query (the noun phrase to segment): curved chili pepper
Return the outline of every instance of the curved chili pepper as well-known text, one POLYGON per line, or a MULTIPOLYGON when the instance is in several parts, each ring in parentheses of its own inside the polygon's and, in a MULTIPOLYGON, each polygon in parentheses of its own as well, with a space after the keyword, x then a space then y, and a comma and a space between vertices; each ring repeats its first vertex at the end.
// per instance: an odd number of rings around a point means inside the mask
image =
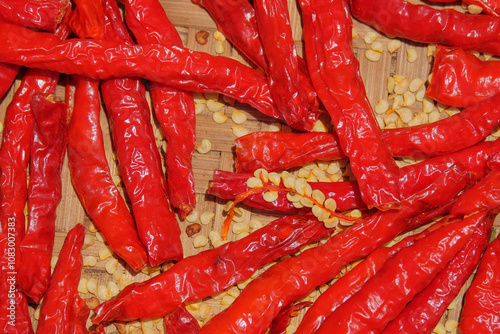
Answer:
POLYGON ((22 26, 51 31, 55 31, 57 27, 62 20, 67 11, 71 5, 69 0, 0 0, 0 20, 22 26))
POLYGON ((382 333, 386 334, 397 333, 411 333, 415 334, 424 333, 429 333, 434 329, 441 319, 442 315, 453 300, 458 294, 463 285, 473 272, 479 262, 481 255, 487 246, 491 235, 491 227, 493 223, 493 216, 490 215, 484 218, 482 222, 477 226, 471 238, 461 251, 457 253, 453 259, 451 259, 444 269, 440 271, 427 287, 416 295, 400 314, 386 326, 382 333))
POLYGON ((39 323, 38 321, 37 333, 42 334, 46 334, 88 333, 85 324, 90 311, 86 306, 84 301, 79 297, 77 288, 80 280, 81 272, 83 265, 83 259, 81 253, 81 249, 84 243, 85 229, 82 224, 78 224, 68 232, 58 258, 51 281, 41 305, 39 323))
POLYGON ((365 90, 359 71, 359 64, 352 51, 352 22, 346 2, 342 0, 329 1, 313 0, 305 0, 300 2, 304 27, 304 34, 307 62, 311 75, 312 82, 321 100, 330 114, 338 136, 340 145, 343 151, 349 158, 353 173, 358 181, 363 200, 369 209, 375 207, 384 210, 399 207, 399 170, 382 138, 382 134, 374 115, 365 90))
POLYGON ((428 235, 418 240, 411 246, 402 249, 386 262, 375 275, 364 284, 361 289, 336 309, 323 323, 316 333, 321 334, 330 333, 334 330, 340 333, 379 333, 384 329, 388 322, 395 318, 404 308, 407 303, 419 292, 423 290, 432 280, 435 275, 440 272, 455 255, 467 244, 476 228, 484 218, 484 214, 479 214, 465 219, 460 222, 451 223, 432 232, 428 235))
POLYGON ((440 179, 430 185, 424 190, 407 199, 401 201, 402 206, 400 210, 377 211, 374 215, 344 230, 330 238, 327 242, 315 248, 309 249, 294 257, 288 258, 273 266, 247 285, 238 298, 226 309, 217 315, 204 325, 199 333, 229 332, 236 333, 264 333, 282 308, 301 298, 306 295, 315 287, 325 283, 334 277, 344 265, 367 255, 391 240, 404 229, 412 217, 423 211, 446 204, 462 190, 469 182, 468 177, 463 176, 463 168, 456 166, 443 173, 440 179))
POLYGON ((31 144, 30 178, 29 185, 29 224, 25 236, 21 242, 19 251, 20 257, 18 272, 18 283, 20 288, 38 304, 49 284, 51 273, 50 264, 54 242, 55 230, 56 208, 62 197, 61 172, 67 142, 66 135, 67 116, 65 103, 56 101, 53 96, 34 94, 32 104, 32 109, 34 117, 33 136, 31 144))
POLYGON ((286 334, 287 330, 286 329, 290 323, 292 316, 297 316, 299 311, 304 308, 312 305, 312 302, 303 302, 291 305, 290 305, 281 310, 277 317, 273 321, 267 334, 286 334))
POLYGON ((243 103, 247 103, 268 116, 280 118, 271 98, 267 81, 264 75, 232 59, 175 47, 167 47, 155 44, 132 45, 111 41, 96 41, 73 39, 62 43, 47 33, 34 32, 26 28, 0 22, 0 41, 5 47, 0 50, 0 61, 31 67, 39 67, 69 74, 75 74, 102 79, 108 79, 112 77, 141 77, 179 89, 203 92, 219 92, 243 103))
POLYGON ((498 38, 500 31, 500 18, 488 15, 475 15, 465 14, 452 9, 439 10, 425 5, 416 5, 404 0, 386 0, 382 1, 372 0, 349 0, 352 14, 358 20, 386 34, 411 40, 416 42, 441 44, 449 46, 458 47, 468 50, 473 50, 495 54, 500 54, 500 42, 498 38))
POLYGON ((358 264, 339 279, 318 298, 305 314, 296 332, 298 334, 315 333, 327 317, 344 302, 362 288, 367 281, 376 274, 388 259, 393 256, 400 250, 414 244, 417 235, 413 235, 403 239, 392 247, 383 247, 376 250, 365 258, 362 262, 358 264))
POLYGON ((427 88, 426 95, 442 103, 459 107, 465 107, 474 105, 497 94, 500 88, 500 65, 493 61, 482 61, 475 56, 461 49, 449 49, 438 45, 436 49, 436 54, 432 71, 432 78, 427 88))
MULTIPOLYGON (((184 256, 180 237, 181 232, 176 217, 170 210, 166 192, 166 183, 161 164, 161 158, 157 148, 152 126, 150 120, 150 110, 145 94, 145 87, 139 79, 133 78, 120 78, 103 81, 101 87, 102 96, 107 109, 114 146, 117 154, 121 174, 127 193, 132 205, 132 209, 140 238, 147 251, 149 262, 153 266, 158 265, 168 260, 179 260, 184 256)), ((125 33, 126 29, 121 20, 120 12, 116 1, 105 1, 105 35, 108 40, 120 40, 117 30, 125 33)), ((131 43, 131 38, 129 37, 124 41, 131 43)))
POLYGON ((500 297, 500 237, 490 243, 482 257, 477 271, 472 282, 465 295, 464 303, 461 315, 459 328, 462 334, 484 334, 497 333, 500 328, 500 314, 498 310, 498 301, 500 297))
POLYGON ((267 72, 268 76, 270 93, 278 110, 288 124, 295 127, 299 122, 301 127, 311 129, 317 117, 308 117, 309 111, 306 90, 301 86, 299 78, 298 58, 296 49, 292 34, 287 4, 286 0, 269 1, 263 0, 255 0, 254 4, 257 26, 265 54, 268 61, 268 67, 267 72))
POLYGON ((305 215, 284 217, 276 220, 252 233, 246 237, 237 241, 227 243, 217 248, 207 250, 190 257, 185 258, 163 273, 147 281, 129 285, 117 296, 98 306, 95 310, 96 316, 92 322, 99 323, 120 320, 126 321, 141 318, 154 318, 167 314, 184 302, 195 301, 212 295, 250 277, 257 269, 270 262, 294 251, 307 244, 328 236, 331 231, 325 228, 323 223, 317 221, 315 217, 310 215, 305 215), (155 303, 150 302, 154 299, 155 303))
POLYGON ((99 92, 98 88, 99 84, 98 80, 74 77, 74 87, 67 87, 66 91, 68 107, 72 109, 70 122, 68 126, 68 160, 73 186, 82 204, 92 220, 103 234, 110 247, 135 270, 141 269, 147 261, 147 255, 138 237, 133 219, 123 199, 119 193, 111 177, 109 167, 105 155, 102 133, 99 122, 100 106, 99 92))
POLYGON ((10 88, 17 75, 20 68, 20 67, 16 65, 0 63, 0 100, 1 100, 10 88))
MULTIPOLYGON (((167 187, 170 203, 179 210, 179 215, 183 218, 195 207, 196 203, 194 184, 194 177, 192 169, 192 156, 195 146, 196 135, 195 130, 195 108, 193 99, 190 93, 163 85, 151 81, 150 88, 154 112, 161 126, 168 145, 166 155, 166 163, 168 183, 167 187)), ((157 0, 126 0, 125 5, 125 20, 139 43, 156 43, 168 46, 182 47, 182 41, 176 29, 168 19, 162 6, 157 0)))
POLYGON ((164 332, 170 334, 196 334, 200 330, 200 326, 197 321, 187 310, 182 303, 177 309, 168 315, 163 318, 164 332))

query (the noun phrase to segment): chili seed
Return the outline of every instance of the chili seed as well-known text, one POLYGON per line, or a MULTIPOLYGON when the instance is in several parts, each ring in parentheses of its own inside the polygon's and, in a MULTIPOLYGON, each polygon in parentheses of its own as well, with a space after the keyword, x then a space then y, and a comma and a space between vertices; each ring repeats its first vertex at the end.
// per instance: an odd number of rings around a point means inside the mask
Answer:
POLYGON ((194 235, 200 232, 201 230, 201 225, 198 223, 194 223, 189 225, 186 227, 186 233, 188 237, 192 237, 194 235))
POLYGON ((249 134, 249 130, 241 126, 232 126, 232 130, 234 135, 239 138, 240 137, 244 136, 248 134, 249 134))
POLYGON ((98 252, 99 255, 99 259, 102 261, 112 256, 113 254, 113 250, 108 245, 104 245, 106 246, 101 247, 98 252))
POLYGON ((374 51, 374 50, 369 49, 365 51, 365 57, 369 60, 375 62, 379 61, 381 58, 381 52, 374 51))
POLYGON ((428 44, 427 49, 427 57, 435 56, 436 54, 436 44, 428 44))
POLYGON ((422 102, 423 102, 423 112, 425 113, 429 113, 436 109, 435 105, 433 100, 427 96, 425 96, 422 102))
POLYGON ((374 42, 380 35, 378 33, 374 32, 369 32, 365 34, 364 39, 364 40, 366 44, 370 44, 374 42))
POLYGON ((93 267, 94 266, 97 264, 97 259, 95 257, 91 256, 86 256, 83 260, 83 266, 93 267))
POLYGON ((87 280, 87 285, 86 285, 88 292, 97 296, 97 281, 93 278, 91 278, 87 280))
POLYGON ((472 4, 467 7, 469 13, 475 15, 480 14, 482 12, 483 8, 479 6, 472 4))
POLYGON ((436 327, 433 329, 433 333, 440 334, 446 334, 446 330, 443 324, 442 323, 438 323, 436 327))
POLYGON ((107 284, 107 289, 110 296, 111 297, 115 297, 119 292, 120 291, 117 284, 115 282, 109 281, 107 284))
POLYGON ((77 290, 79 290, 77 291, 84 294, 88 293, 87 284, 87 279, 85 278, 80 278, 80 279, 77 290))
POLYGON ((223 43, 221 41, 217 41, 215 44, 215 51, 217 54, 221 54, 224 53, 225 49, 223 43))
POLYGON ((95 309, 100 303, 98 299, 95 297, 90 297, 85 299, 85 302, 88 308, 91 310, 95 309))
POLYGON ((202 30, 202 31, 197 32, 195 36, 196 41, 201 45, 203 45, 207 44, 210 33, 207 31, 202 30))
POLYGON ((415 94, 409 91, 406 91, 403 95, 404 102, 404 106, 411 106, 415 103, 416 99, 415 94))
POLYGON ((281 131, 281 127, 282 127, 281 123, 277 122, 274 122, 269 125, 268 131, 273 132, 277 132, 281 131))
POLYGON ((415 92, 423 85, 424 81, 424 80, 420 78, 416 78, 412 80, 411 80, 409 84, 409 91, 414 93, 415 92))
POLYGON ((206 101, 207 109, 211 111, 212 112, 217 112, 221 110, 225 105, 222 103, 215 100, 210 99, 206 101))
POLYGON ((264 225, 257 219, 254 218, 249 221, 249 227, 254 231, 259 229, 264 225))
POLYGON ((393 104, 392 107, 393 111, 394 110, 400 109, 404 104, 404 100, 402 96, 398 95, 394 98, 393 104))
POLYGON ((198 248, 206 246, 208 243, 208 239, 206 236, 202 235, 199 235, 195 237, 193 241, 194 248, 198 248))
POLYGON ((250 177, 247 181, 246 183, 249 188, 252 188, 263 187, 263 184, 260 178, 254 177, 250 177))
POLYGON ((382 53, 383 51, 383 46, 381 42, 379 41, 375 41, 370 45, 370 49, 377 52, 382 53))
POLYGON ((405 123, 407 123, 411 121, 413 117, 413 114, 411 110, 407 108, 401 108, 395 111, 400 116, 401 120, 405 123))
POLYGON ((211 141, 207 139, 203 139, 201 143, 201 144, 196 147, 197 152, 201 154, 206 154, 211 151, 212 146, 211 141))
POLYGON ((231 117, 232 121, 236 124, 240 124, 244 123, 247 119, 247 118, 246 114, 240 111, 235 109, 236 110, 233 110, 231 117))
POLYGON ((397 39, 393 39, 387 44, 387 48, 388 50, 391 54, 398 50, 401 47, 402 43, 401 41, 397 39))
POLYGON ((224 123, 228 120, 228 116, 218 111, 217 111, 213 113, 212 116, 213 121, 218 124, 222 124, 224 123))
POLYGON ((383 99, 379 99, 378 103, 377 104, 374 108, 374 111, 378 114, 382 114, 386 112, 389 108, 389 104, 387 100, 383 99))
POLYGON ((278 198, 278 192, 274 191, 268 191, 263 194, 263 199, 267 202, 271 203, 277 200, 278 198))
POLYGON ((214 217, 215 215, 215 213, 211 212, 205 212, 200 215, 200 222, 204 225, 209 225, 214 217))
POLYGON ((220 31, 215 31, 213 37, 214 35, 214 38, 218 41, 223 42, 227 39, 226 38, 220 31))
POLYGON ((387 80, 387 90, 389 94, 392 94, 394 91, 395 83, 395 79, 392 77, 388 77, 387 80))
POLYGON ((404 77, 403 79, 398 81, 395 86, 394 89, 394 93, 401 95, 402 94, 408 90, 409 86, 409 82, 408 77, 404 77))
POLYGON ((432 123, 438 121, 440 119, 440 115, 439 111, 435 110, 434 109, 431 113, 430 112, 428 116, 429 120, 429 123, 432 123))
POLYGON ((84 243, 82 247, 82 249, 85 249, 93 245, 95 241, 95 240, 94 236, 87 234, 86 234, 84 239, 84 243))
POLYGON ((412 63, 416 61, 418 57, 418 54, 416 49, 412 47, 408 47, 407 50, 407 58, 408 62, 412 63))

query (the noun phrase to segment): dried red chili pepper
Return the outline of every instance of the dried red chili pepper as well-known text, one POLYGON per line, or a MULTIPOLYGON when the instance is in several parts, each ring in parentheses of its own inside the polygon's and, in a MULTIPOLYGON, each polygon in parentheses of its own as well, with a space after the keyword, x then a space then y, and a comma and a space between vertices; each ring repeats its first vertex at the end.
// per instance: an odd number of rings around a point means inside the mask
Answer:
POLYGON ((302 302, 296 304, 290 305, 281 310, 277 317, 273 321, 269 329, 268 334, 287 334, 287 328, 291 321, 291 316, 297 316, 299 311, 304 308, 312 305, 312 302, 302 302))
POLYGON ((88 333, 86 326, 86 321, 89 315, 90 311, 86 306, 84 301, 80 298, 77 290, 80 279, 83 262, 81 251, 84 241, 85 233, 85 229, 82 224, 78 224, 68 232, 58 258, 51 281, 41 305, 37 333, 46 334, 88 333))
POLYGON ((194 301, 207 297, 248 278, 260 267, 280 257, 293 252, 304 245, 327 236, 331 231, 325 228, 323 223, 317 221, 315 217, 310 215, 291 216, 280 218, 261 228, 240 240, 227 243, 217 248, 207 250, 182 260, 165 272, 147 281, 127 286, 119 295, 100 305, 94 310, 97 316, 93 319, 94 323, 108 322, 115 320, 131 320, 141 318, 152 318, 165 315, 184 302, 194 301))
POLYGON ((411 40, 416 42, 441 44, 471 50, 496 54, 500 54, 500 42, 497 37, 500 32, 500 18, 488 15, 475 15, 465 14, 452 9, 439 10, 425 5, 416 5, 404 0, 387 0, 383 1, 369 0, 349 0, 351 11, 354 18, 386 34, 411 40))
POLYGON ((182 303, 177 309, 168 315, 163 318, 164 332, 170 334, 196 334, 200 329, 198 322, 187 310, 185 306, 182 303))
MULTIPOLYGON (((153 266, 158 265, 168 260, 180 260, 184 256, 180 237, 181 231, 175 215, 171 212, 166 192, 166 181, 162 170, 161 159, 156 143, 150 119, 150 110, 145 94, 145 87, 139 79, 133 78, 120 78, 107 80, 101 83, 101 92, 108 114, 113 141, 118 159, 121 176, 132 205, 132 209, 140 238, 147 251, 149 262, 153 266)), ((105 37, 110 40, 120 40, 120 35, 126 34, 126 29, 121 19, 119 8, 114 0, 105 2, 105 37)), ((131 37, 124 36, 126 42, 131 43, 131 37)))
POLYGON ((438 45, 436 49, 436 54, 432 71, 432 78, 427 88, 426 94, 436 100, 445 104, 460 107, 472 106, 497 94, 500 88, 500 66, 494 61, 482 61, 475 56, 461 49, 449 49, 438 45))
POLYGON ((403 230, 411 218, 421 212, 448 203, 469 182, 467 177, 460 175, 464 170, 457 166, 442 174, 441 178, 422 191, 407 199, 402 200, 402 206, 400 210, 377 211, 374 215, 346 229, 329 239, 326 243, 314 248, 309 249, 294 257, 285 259, 273 266, 247 285, 238 298, 226 309, 217 315, 204 325, 199 333, 227 332, 246 333, 262 333, 266 330, 282 308, 301 298, 309 293, 313 288, 326 282, 333 278, 344 265, 367 255, 393 238, 403 230))
POLYGON ((102 133, 99 122, 100 106, 99 92, 98 88, 99 84, 98 80, 82 78, 74 76, 74 86, 66 86, 67 106, 72 109, 70 122, 68 126, 68 160, 73 186, 83 205, 93 222, 100 230, 111 248, 135 270, 141 269, 147 261, 147 255, 138 237, 133 219, 123 199, 119 193, 112 179, 105 154, 102 133))
POLYGON ((479 262, 481 255, 487 246, 491 235, 491 228, 494 217, 490 215, 485 217, 481 223, 477 226, 471 238, 461 251, 456 254, 450 261, 443 270, 441 270, 425 289, 418 293, 397 317, 388 324, 382 332, 386 334, 397 333, 429 333, 434 329, 441 319, 442 315, 453 300, 458 294, 462 286, 473 272, 479 262))
POLYGON ((154 44, 132 45, 111 41, 95 41, 74 39, 62 42, 45 33, 34 32, 28 29, 6 23, 0 23, 0 40, 5 46, 0 52, 0 61, 8 63, 21 64, 28 67, 39 67, 70 74, 76 74, 103 79, 114 77, 141 77, 179 89, 203 92, 219 92, 227 96, 249 104, 268 116, 280 118, 270 96, 268 83, 264 75, 232 59, 174 47, 167 47, 154 44), (87 56, 91 53, 92 57, 87 56))
MULTIPOLYGON (((467 0, 463 2, 466 4, 478 6, 482 8, 484 12, 495 16, 499 16, 500 14, 500 3, 496 0, 467 0)), ((439 3, 450 3, 455 1, 453 0, 430 0, 430 2, 439 3)))
POLYGON ((289 125, 296 127, 311 129, 317 117, 308 117, 309 111, 307 97, 307 93, 301 85, 299 77, 298 58, 296 49, 292 34, 287 4, 286 0, 273 1, 257 0, 253 2, 258 29, 265 55, 268 61, 268 65, 267 72, 268 76, 270 93, 280 113, 289 125))
POLYGON ((57 27, 62 20, 67 11, 71 6, 70 1, 66 0, 0 0, 0 18, 2 21, 12 23, 17 25, 51 31, 55 31, 57 27))
POLYGON ((344 153, 349 157, 352 170, 358 181, 363 200, 369 208, 376 207, 383 210, 399 207, 399 170, 382 138, 382 134, 369 103, 359 71, 359 64, 352 51, 352 22, 346 2, 342 0, 338 0, 331 2, 316 0, 305 0, 300 3, 302 11, 305 45, 307 62, 313 84, 321 100, 330 114, 338 136, 340 145, 344 153))
POLYGON ((491 242, 488 246, 480 261, 479 267, 470 286, 466 292, 460 320, 459 330, 464 334, 482 334, 497 333, 500 328, 500 315, 498 309, 498 301, 500 294, 500 278, 499 274, 500 264, 500 237, 491 242))
POLYGON ((29 224, 25 236, 21 242, 19 252, 20 259, 18 271, 18 283, 20 288, 38 304, 49 284, 51 273, 50 263, 54 244, 56 211, 57 206, 62 196, 61 171, 67 143, 66 136, 66 127, 67 121, 66 106, 63 102, 55 101, 52 95, 34 94, 32 102, 32 110, 34 117, 33 135, 30 149, 31 153, 28 203, 29 207, 29 224))
POLYGON ((75 2, 76 8, 72 14, 69 23, 72 31, 77 35, 83 38, 104 39, 104 14, 103 1, 80 1, 76 0, 75 2))
POLYGON ((10 88, 17 75, 20 68, 19 66, 15 65, 0 63, 0 100, 1 100, 10 88))
POLYGON ((440 272, 455 255, 465 246, 484 217, 483 213, 465 219, 461 221, 448 224, 418 240, 411 246, 402 249, 387 261, 374 276, 363 285, 360 290, 338 307, 323 323, 316 333, 330 333, 334 330, 343 333, 379 333, 384 329, 388 322, 395 318, 404 308, 407 303, 419 292, 423 290, 432 280, 435 275, 440 272))
MULTIPOLYGON (((168 145, 166 155, 167 176, 168 182, 167 186, 170 203, 179 210, 179 215, 183 218, 195 207, 196 199, 194 185, 194 177, 192 169, 192 156, 195 146, 196 135, 195 130, 195 108, 193 99, 190 93, 153 82, 150 82, 150 89, 154 112, 161 126, 168 145)), ((125 5, 125 17, 127 24, 139 43, 155 43, 170 46, 182 47, 182 41, 176 29, 168 19, 162 6, 157 0, 126 0, 125 5)))

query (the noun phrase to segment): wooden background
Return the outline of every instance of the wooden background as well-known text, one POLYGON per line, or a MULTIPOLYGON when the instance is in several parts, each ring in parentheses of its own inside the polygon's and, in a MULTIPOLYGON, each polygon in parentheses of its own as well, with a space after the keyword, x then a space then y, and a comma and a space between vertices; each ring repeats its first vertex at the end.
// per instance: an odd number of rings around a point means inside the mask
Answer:
MULTIPOLYGON (((242 126, 251 131, 266 131, 274 121, 247 106, 236 103, 235 107, 228 104, 220 111, 230 117, 224 124, 215 124, 212 118, 212 112, 205 108, 203 112, 196 117, 197 125, 197 145, 204 139, 210 139, 213 149, 207 154, 194 153, 193 162, 198 203, 196 209, 197 213, 212 212, 216 214, 210 225, 203 225, 200 233, 207 235, 212 230, 220 232, 224 216, 223 209, 227 201, 217 199, 206 192, 213 170, 218 169, 234 171, 234 135, 231 128, 234 124, 231 119, 234 108, 245 112, 248 119, 242 126)), ((433 57, 427 57, 427 46, 404 41, 400 49, 391 55, 385 47, 390 39, 381 35, 378 40, 383 43, 385 50, 378 62, 368 61, 364 52, 370 47, 363 40, 364 35, 373 30, 355 21, 355 29, 359 32, 359 36, 353 38, 353 45, 360 64, 360 68, 370 102, 375 105, 380 98, 387 98, 387 77, 397 74, 407 76, 410 80, 416 77, 426 79, 431 69, 433 57), (418 53, 418 60, 412 64, 407 61, 406 46, 415 47, 418 53)), ((201 8, 187 0, 160 0, 172 22, 177 28, 185 46, 191 49, 216 55, 214 34, 216 25, 207 13, 201 8), (195 34, 201 30, 209 31, 210 36, 206 45, 196 43, 195 34)), ((56 226, 55 257, 61 247, 66 233, 78 222, 82 222, 88 227, 90 223, 72 187, 67 163, 65 163, 62 176, 63 184, 63 199, 58 208, 56 226)), ((98 285, 106 285, 108 281, 116 280, 119 275, 111 275, 106 272, 105 266, 107 259, 92 267, 83 267, 82 278, 96 278, 98 285)), ((113 150, 104 109, 101 114, 101 125, 104 133, 107 156, 113 175, 118 178, 119 173, 113 158, 113 150)), ((302 54, 301 27, 300 16, 295 2, 289 1, 294 38, 296 42, 299 54, 302 54)), ((193 238, 188 238, 184 231, 190 222, 179 220, 185 255, 188 256, 209 248, 211 244, 197 249, 193 248, 193 238)), ((202 321, 206 321, 197 308, 204 304, 210 305, 209 317, 222 309, 220 297, 206 300, 188 307, 202 321)), ((247 222, 251 219, 258 219, 264 224, 281 215, 275 213, 271 214, 242 206, 245 212, 243 220, 247 222)), ((143 273, 134 273, 120 263, 117 270, 124 275, 120 278, 129 281, 143 281, 149 277, 143 273)), ((99 260, 98 252, 105 245, 97 240, 93 245, 83 250, 83 257, 92 256, 99 260)), ((223 56, 231 57, 246 62, 243 57, 225 40, 223 56)), ((19 83, 19 78, 9 93, 0 103, 0 113, 3 120, 6 107, 19 83)), ((443 317, 443 324, 447 319, 459 319, 460 304, 456 308, 448 311, 443 317)), ((129 325, 128 332, 141 332, 141 322, 135 322, 134 326, 129 325)), ((422 112, 422 102, 416 102, 411 108, 415 113, 422 112)), ((111 325, 106 327, 106 333, 117 333, 115 326, 111 325)), ((35 304, 29 307, 33 315, 33 322, 36 327, 35 304)), ((60 86, 56 95, 63 97, 63 87, 60 86)), ((309 298, 314 299, 318 294, 315 289, 309 298)), ((160 149, 166 146, 164 141, 158 141, 160 149)), ((237 236, 230 232, 229 239, 234 240, 237 236)), ((300 315, 291 322, 297 325, 300 315)), ((94 296, 89 293, 81 296, 87 298, 94 296)), ((153 323, 155 327, 161 322, 157 321, 153 323)), ((96 236, 87 229, 87 234, 96 236)), ((123 191, 121 183, 118 187, 123 191)), ((223 102, 222 95, 219 100, 223 102)), ((147 321, 143 326, 148 326, 147 321)))

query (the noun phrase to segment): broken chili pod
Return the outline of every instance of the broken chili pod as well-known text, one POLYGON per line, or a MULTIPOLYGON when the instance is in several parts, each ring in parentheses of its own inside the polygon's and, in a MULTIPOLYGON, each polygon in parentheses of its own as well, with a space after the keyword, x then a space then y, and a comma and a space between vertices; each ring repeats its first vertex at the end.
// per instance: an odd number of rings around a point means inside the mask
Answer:
POLYGON ((277 317, 273 321, 269 329, 268 334, 287 334, 287 328, 291 321, 291 317, 297 316, 299 311, 304 308, 312 305, 312 302, 301 302, 296 304, 290 305, 281 310, 277 317))
MULTIPOLYGON (((178 210, 182 219, 195 207, 196 201, 192 163, 192 158, 196 139, 195 126, 196 122, 194 101, 191 93, 166 86, 150 81, 150 89, 153 107, 156 117, 159 122, 168 145, 165 158, 166 162, 167 186, 169 201, 178 210)), ((139 43, 156 43, 165 45, 183 47, 182 41, 176 29, 169 20, 159 1, 155 0, 125 0, 125 21, 139 43)))
POLYGON ((188 312, 184 304, 181 304, 171 313, 167 315, 163 318, 163 325, 165 333, 172 334, 196 334, 200 330, 200 326, 197 321, 195 317, 188 312))
POLYGON ((0 52, 0 61, 34 67, 49 69, 68 74, 74 74, 101 79, 108 79, 112 77, 140 77, 183 90, 206 92, 219 92, 243 103, 247 103, 268 116, 280 118, 270 96, 268 83, 264 75, 230 58, 212 55, 177 47, 168 47, 156 44, 129 45, 121 42, 72 39, 64 42, 59 41, 47 33, 34 32, 29 29, 1 22, 0 27, 0 42, 6 46, 0 52), (88 57, 88 52, 92 52, 93 57, 88 57))
POLYGON ((29 224, 25 235, 20 244, 19 254, 20 258, 18 272, 18 283, 20 288, 37 303, 39 303, 49 284, 51 273, 51 262, 55 233, 56 209, 62 197, 61 171, 66 149, 67 140, 66 136, 67 116, 65 103, 55 100, 53 95, 34 94, 32 101, 32 110, 34 118, 34 124, 31 144, 30 175, 28 196, 29 214, 29 224))
POLYGON ((360 290, 338 307, 323 323, 316 333, 321 334, 330 333, 334 330, 343 333, 380 333, 388 323, 398 315, 417 293, 423 290, 432 280, 468 242, 476 228, 482 221, 486 214, 482 213, 467 218, 462 221, 450 223, 417 240, 413 245, 402 249, 384 263, 380 270, 362 286, 360 290))
POLYGON ((70 85, 66 87, 67 104, 70 109, 71 118, 68 127, 68 163, 74 188, 83 206, 94 223, 103 234, 109 246, 135 270, 140 270, 147 261, 147 254, 139 239, 132 216, 112 179, 105 153, 103 141, 103 136, 99 120, 100 110, 99 81, 75 76, 74 81, 74 86, 70 85))
POLYGON ((55 31, 57 27, 70 7, 70 0, 0 0, 0 19, 3 21, 18 25, 50 31, 55 31))
POLYGON ((436 54, 432 71, 432 77, 426 91, 426 95, 442 103, 453 106, 460 107, 465 107, 475 105, 482 101, 497 95, 500 88, 500 65, 493 61, 483 61, 477 58, 476 56, 461 49, 452 49, 437 45, 436 50, 436 54))
POLYGON ((500 238, 497 238, 489 244, 481 259, 479 266, 471 284, 465 294, 464 303, 462 310, 459 327, 462 334, 488 334, 497 332, 500 328, 500 314, 498 310, 498 300, 500 297, 500 238))
POLYGON ((307 63, 313 84, 320 98, 331 117, 343 152, 349 157, 351 169, 358 182, 362 197, 368 208, 375 207, 382 210, 386 210, 399 207, 399 169, 382 137, 382 133, 376 120, 365 90, 359 71, 359 64, 354 55, 352 48, 352 21, 346 1, 342 0, 329 1, 319 0, 305 0, 300 2, 304 27, 304 35, 307 63))
POLYGON ((387 0, 383 1, 371 0, 349 0, 350 7, 353 17, 375 29, 392 36, 408 39, 415 42, 439 44, 487 53, 500 54, 500 42, 498 38, 500 31, 500 18, 489 15, 474 15, 462 13, 453 9, 436 9, 426 5, 417 5, 404 0, 387 0))
POLYGON ((212 295, 250 277, 257 269, 274 260, 290 253, 309 243, 314 242, 329 235, 330 231, 312 215, 287 216, 274 221, 243 238, 183 259, 163 273, 145 282, 132 284, 128 286, 114 298, 98 306, 95 310, 96 316, 92 322, 99 323, 120 320, 127 321, 142 318, 146 319, 162 316, 172 311, 184 302, 195 301, 212 295), (150 303, 153 298, 156 303, 150 303))
POLYGON ((199 333, 211 333, 215 331, 245 333, 264 333, 282 308, 307 295, 313 288, 327 282, 335 276, 343 266, 367 255, 391 240, 404 229, 413 216, 417 215, 426 210, 446 204, 458 194, 469 182, 468 178, 463 176, 463 167, 457 165, 443 173, 441 177, 422 191, 409 198, 402 201, 402 208, 398 210, 378 211, 373 215, 345 229, 332 237, 325 243, 317 247, 306 250, 294 257, 285 259, 273 266, 247 285, 238 298, 227 308, 204 325, 199 333))
POLYGON ((479 262, 481 255, 487 247, 491 234, 491 228, 494 217, 488 214, 476 227, 474 232, 468 242, 461 251, 457 253, 443 269, 434 278, 425 289, 418 293, 397 317, 388 324, 382 332, 383 334, 398 333, 415 334, 431 332, 436 327, 447 308, 456 297, 467 280, 473 272, 479 262))

